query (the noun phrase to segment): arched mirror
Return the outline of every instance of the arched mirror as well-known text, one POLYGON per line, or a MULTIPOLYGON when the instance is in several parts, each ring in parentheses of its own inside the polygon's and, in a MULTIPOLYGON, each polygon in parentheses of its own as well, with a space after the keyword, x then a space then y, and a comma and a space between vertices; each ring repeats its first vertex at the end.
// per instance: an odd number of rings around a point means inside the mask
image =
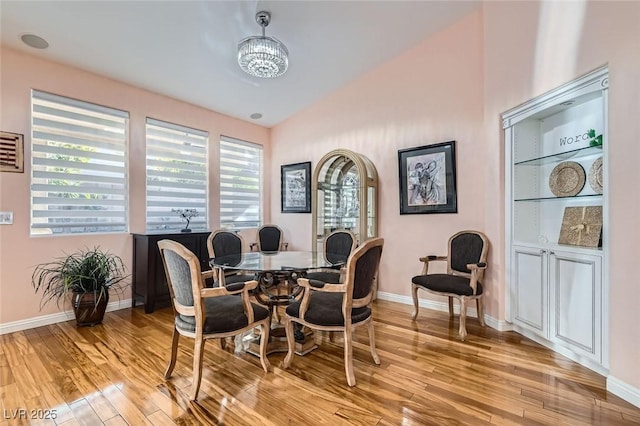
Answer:
POLYGON ((328 153, 319 161, 314 171, 312 185, 312 208, 313 218, 312 247, 318 251, 322 251, 322 242, 327 235, 338 229, 346 229, 352 231, 356 236, 358 243, 377 236, 377 189, 378 181, 376 169, 368 158, 360 154, 344 149, 338 149, 328 153))

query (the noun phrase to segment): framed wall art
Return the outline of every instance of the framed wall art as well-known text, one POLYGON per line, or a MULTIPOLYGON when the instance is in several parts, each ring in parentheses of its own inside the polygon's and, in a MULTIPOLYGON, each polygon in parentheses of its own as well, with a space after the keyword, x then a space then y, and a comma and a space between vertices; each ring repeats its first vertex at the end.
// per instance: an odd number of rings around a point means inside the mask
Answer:
POLYGON ((11 172, 24 173, 24 156, 23 135, 21 134, 6 132, 2 131, 0 134, 0 171, 5 172, 11 172))
POLYGON ((311 213, 311 162, 303 162, 281 166, 281 212, 286 213, 311 213))
POLYGON ((400 214, 451 213, 457 213, 455 140, 442 143, 407 149, 398 151, 399 171, 400 208, 400 214))

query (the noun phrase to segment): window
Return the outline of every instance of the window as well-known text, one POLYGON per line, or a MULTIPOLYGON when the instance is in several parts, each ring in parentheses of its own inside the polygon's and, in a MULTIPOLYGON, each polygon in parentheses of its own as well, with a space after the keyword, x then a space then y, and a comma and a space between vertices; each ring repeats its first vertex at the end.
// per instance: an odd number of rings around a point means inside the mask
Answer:
POLYGON ((178 125, 147 118, 146 125, 146 179, 147 231, 168 230, 179 230, 185 228, 186 223, 176 210, 196 209, 197 215, 190 220, 189 229, 200 230, 207 230, 207 155, 208 133, 178 125))
POLYGON ((105 107, 34 90, 32 95, 31 234, 67 234, 101 232, 127 232, 127 180, 126 155, 128 135, 128 113, 105 107))
POLYGON ((262 157, 262 146, 255 144, 227 137, 222 137, 220 143, 220 222, 222 227, 230 229, 239 229, 259 227, 261 223, 261 179, 262 157))

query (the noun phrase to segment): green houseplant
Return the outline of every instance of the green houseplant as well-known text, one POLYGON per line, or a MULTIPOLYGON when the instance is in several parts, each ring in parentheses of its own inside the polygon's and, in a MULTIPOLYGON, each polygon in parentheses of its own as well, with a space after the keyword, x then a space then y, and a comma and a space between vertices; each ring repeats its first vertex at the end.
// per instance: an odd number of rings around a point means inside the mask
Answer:
POLYGON ((114 254, 103 251, 98 247, 91 249, 82 249, 59 258, 54 261, 37 265, 32 275, 32 284, 36 293, 42 292, 41 308, 50 302, 55 300, 58 306, 66 301, 70 295, 74 312, 78 326, 92 326, 102 322, 109 299, 110 290, 115 290, 119 295, 127 285, 125 281, 129 276, 125 274, 126 268, 121 258, 114 254))

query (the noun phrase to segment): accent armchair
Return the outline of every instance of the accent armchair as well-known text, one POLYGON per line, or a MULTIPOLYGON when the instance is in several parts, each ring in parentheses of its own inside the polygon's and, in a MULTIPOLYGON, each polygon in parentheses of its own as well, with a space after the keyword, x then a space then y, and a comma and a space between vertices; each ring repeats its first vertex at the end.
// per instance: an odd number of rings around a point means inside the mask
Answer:
POLYGON ((303 278, 298 279, 298 284, 304 288, 303 297, 286 308, 285 326, 288 344, 288 352, 283 363, 284 368, 289 368, 293 359, 295 345, 294 322, 319 331, 342 332, 344 336, 344 362, 348 386, 355 386, 356 382, 353 366, 352 339, 352 330, 357 326, 368 325, 370 351, 375 364, 379 365, 380 361, 375 348, 374 328, 371 309, 375 288, 375 280, 378 272, 384 240, 380 238, 373 238, 365 242, 350 255, 347 262, 345 283, 334 284, 303 278))
POLYGON ((461 231, 450 237, 448 245, 449 256, 426 256, 419 259, 423 264, 422 274, 412 278, 412 293, 414 306, 413 319, 417 318, 419 309, 418 290, 422 289, 430 293, 448 297, 449 310, 450 318, 454 317, 453 298, 459 300, 460 310, 459 336, 462 341, 467 337, 466 324, 466 309, 469 301, 475 300, 477 305, 477 315, 481 326, 485 327, 482 298, 483 294, 482 280, 487 266, 486 262, 489 246, 488 238, 482 233, 477 231, 461 231), (443 274, 429 274, 429 264, 436 261, 447 261, 447 272, 443 274))
POLYGON ((171 375, 176 364, 178 345, 180 335, 194 339, 193 362, 193 380, 190 399, 196 401, 201 382, 205 341, 209 339, 221 339, 239 334, 257 327, 261 327, 260 361, 265 373, 269 368, 269 362, 266 356, 266 345, 269 338, 270 325, 269 312, 265 307, 250 302, 249 292, 257 287, 257 281, 242 282, 214 288, 205 288, 203 275, 210 275, 212 271, 201 272, 199 258, 181 244, 171 240, 160 240, 158 246, 162 257, 174 312, 174 319, 170 361, 164 376, 167 380, 171 375))

